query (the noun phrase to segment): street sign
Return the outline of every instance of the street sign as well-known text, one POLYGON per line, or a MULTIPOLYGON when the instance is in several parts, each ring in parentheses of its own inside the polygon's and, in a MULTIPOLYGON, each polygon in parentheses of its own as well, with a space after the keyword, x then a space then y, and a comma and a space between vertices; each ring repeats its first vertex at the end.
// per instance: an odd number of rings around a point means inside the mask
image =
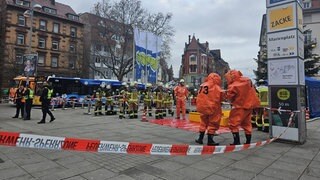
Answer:
MULTIPOLYGON (((283 4, 296 1, 296 0, 267 0, 267 8, 274 6, 283 4)), ((301 0, 297 0, 298 2, 299 3, 302 5, 302 4, 301 0)))
POLYGON ((280 58, 295 57, 299 56, 300 58, 304 58, 304 38, 303 34, 299 31, 293 30, 287 30, 289 31, 284 31, 273 33, 271 33, 267 34, 268 55, 268 59, 280 58))
POLYGON ((268 33, 297 28, 296 15, 296 3, 288 3, 290 4, 286 4, 270 8, 268 8, 267 13, 267 29, 268 33))

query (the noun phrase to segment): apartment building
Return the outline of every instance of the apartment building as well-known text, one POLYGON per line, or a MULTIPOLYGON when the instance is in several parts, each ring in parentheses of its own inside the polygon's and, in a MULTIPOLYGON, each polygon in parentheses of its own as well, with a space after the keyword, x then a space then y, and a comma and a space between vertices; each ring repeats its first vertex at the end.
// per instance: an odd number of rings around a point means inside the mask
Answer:
POLYGON ((0 39, 1 43, 0 50, 0 62, 2 71, 0 73, 0 88, 8 88, 13 77, 25 74, 26 58, 27 54, 37 55, 37 59, 34 63, 35 72, 31 75, 43 76, 53 75, 71 77, 85 77, 87 70, 83 61, 83 23, 81 23, 79 17, 76 13, 70 6, 51 0, 2 0, 0 3, 0 39))

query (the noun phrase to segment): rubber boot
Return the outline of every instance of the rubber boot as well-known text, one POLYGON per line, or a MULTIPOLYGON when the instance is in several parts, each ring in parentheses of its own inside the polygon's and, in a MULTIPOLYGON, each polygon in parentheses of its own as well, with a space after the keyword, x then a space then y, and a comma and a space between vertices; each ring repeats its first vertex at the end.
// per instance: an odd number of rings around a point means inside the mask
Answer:
POLYGON ((233 135, 234 142, 231 144, 229 145, 240 145, 240 139, 239 132, 235 132, 237 133, 232 133, 233 135))
POLYGON ((203 140, 205 132, 199 132, 199 136, 198 139, 195 140, 195 142, 199 144, 203 144, 203 140))
POLYGON ((213 134, 208 134, 208 141, 207 145, 210 146, 217 146, 220 144, 215 142, 214 142, 213 138, 213 134))
POLYGON ((247 134, 245 135, 246 137, 246 143, 244 144, 250 144, 251 143, 251 139, 252 135, 251 134, 247 134))

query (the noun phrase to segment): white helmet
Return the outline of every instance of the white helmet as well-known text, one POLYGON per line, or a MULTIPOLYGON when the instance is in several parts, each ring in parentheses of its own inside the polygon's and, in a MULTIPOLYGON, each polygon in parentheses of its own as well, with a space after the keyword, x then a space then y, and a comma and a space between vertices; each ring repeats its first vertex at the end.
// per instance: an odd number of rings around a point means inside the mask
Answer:
POLYGON ((122 85, 125 86, 128 84, 126 82, 122 82, 122 85))
POLYGON ((163 86, 163 84, 164 83, 160 82, 159 81, 158 86, 163 86))
POLYGON ((152 84, 151 83, 147 83, 146 86, 147 87, 152 87, 152 84))
POLYGON ((182 80, 181 78, 180 83, 184 83, 185 82, 183 78, 182 80))
POLYGON ((107 89, 111 89, 111 85, 109 83, 106 87, 107 89))

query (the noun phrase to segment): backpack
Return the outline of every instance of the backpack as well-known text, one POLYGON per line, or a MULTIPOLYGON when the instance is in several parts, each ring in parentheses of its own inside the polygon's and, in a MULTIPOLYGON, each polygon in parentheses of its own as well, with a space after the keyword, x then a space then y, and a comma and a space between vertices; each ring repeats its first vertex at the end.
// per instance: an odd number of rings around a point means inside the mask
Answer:
POLYGON ((221 107, 221 90, 219 86, 212 83, 204 82, 206 83, 201 84, 198 93, 197 97, 196 106, 197 112, 198 112, 205 115, 209 115, 214 113, 217 109, 221 107))

